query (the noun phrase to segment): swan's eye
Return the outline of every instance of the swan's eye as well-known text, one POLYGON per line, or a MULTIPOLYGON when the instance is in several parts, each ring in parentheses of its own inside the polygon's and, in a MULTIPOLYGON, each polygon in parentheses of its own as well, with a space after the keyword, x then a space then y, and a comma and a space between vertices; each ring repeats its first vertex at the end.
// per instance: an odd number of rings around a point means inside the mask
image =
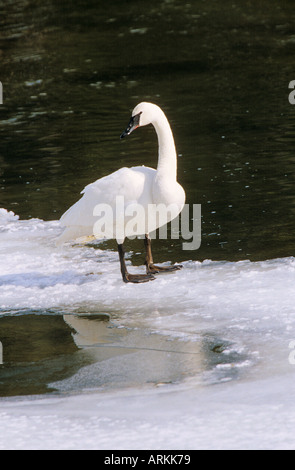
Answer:
POLYGON ((142 113, 142 112, 138 113, 137 115, 133 116, 133 122, 134 128, 138 127, 140 124, 140 117, 142 113))

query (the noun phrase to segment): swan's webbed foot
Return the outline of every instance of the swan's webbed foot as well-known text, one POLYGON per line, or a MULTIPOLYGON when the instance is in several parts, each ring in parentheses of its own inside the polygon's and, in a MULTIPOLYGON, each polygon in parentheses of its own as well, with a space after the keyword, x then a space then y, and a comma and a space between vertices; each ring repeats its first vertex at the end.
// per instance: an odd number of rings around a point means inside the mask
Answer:
POLYGON ((155 278, 152 273, 142 274, 130 274, 127 269, 125 262, 124 255, 124 251, 123 244, 118 244, 118 249, 120 262, 122 278, 125 283, 141 283, 150 281, 155 279, 155 278))
POLYGON ((182 269, 182 265, 164 266, 159 266, 152 264, 146 264, 146 270, 148 274, 154 274, 166 272, 171 272, 182 269))
POLYGON ((153 273, 141 274, 131 274, 127 272, 125 272, 123 276, 123 281, 126 283, 130 282, 133 283, 141 283, 150 281, 155 279, 155 277, 151 274, 153 273))
POLYGON ((151 247, 151 240, 148 235, 147 233, 144 240, 146 252, 146 261, 145 259, 146 270, 147 274, 154 274, 167 272, 171 272, 182 269, 182 265, 162 266, 158 266, 153 263, 153 259, 151 247))

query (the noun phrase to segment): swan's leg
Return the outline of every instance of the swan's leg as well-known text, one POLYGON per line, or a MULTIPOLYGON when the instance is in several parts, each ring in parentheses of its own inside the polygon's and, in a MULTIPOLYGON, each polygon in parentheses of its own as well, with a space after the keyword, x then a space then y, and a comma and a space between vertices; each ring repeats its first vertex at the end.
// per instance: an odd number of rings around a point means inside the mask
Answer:
POLYGON ((138 283, 147 282, 151 280, 154 280, 155 278, 151 273, 143 274, 129 274, 126 266, 124 254, 125 254, 123 244, 118 244, 118 250, 121 270, 123 281, 127 283, 129 282, 138 283))
POLYGON ((146 260, 145 262, 146 266, 146 270, 148 274, 153 274, 161 272, 169 272, 181 269, 182 267, 181 265, 177 265, 169 266, 162 267, 154 265, 152 253, 151 248, 151 240, 147 234, 145 236, 144 244, 145 242, 146 256, 146 260))

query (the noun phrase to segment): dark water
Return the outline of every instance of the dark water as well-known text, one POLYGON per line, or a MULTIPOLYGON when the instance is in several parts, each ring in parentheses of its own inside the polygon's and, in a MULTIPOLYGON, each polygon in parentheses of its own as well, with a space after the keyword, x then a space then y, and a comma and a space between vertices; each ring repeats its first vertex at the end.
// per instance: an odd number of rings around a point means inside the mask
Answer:
MULTIPOLYGON (((118 138, 128 121, 131 109, 141 100, 150 100, 163 107, 172 125, 179 155, 178 179, 187 191, 187 203, 202 203, 202 244, 200 250, 185 254, 194 259, 262 259, 293 255, 294 209, 294 109, 288 100, 288 84, 294 77, 295 47, 294 10, 292 1, 276 2, 265 1, 215 2, 150 1, 147 8, 145 2, 113 1, 107 3, 92 1, 60 2, 52 0, 45 3, 40 1, 1 1, 1 77, 4 93, 4 103, 0 110, 0 172, 1 206, 14 211, 23 218, 36 217, 46 220, 58 218, 68 206, 78 199, 80 190, 88 183, 122 166, 141 164, 155 166, 157 162, 157 146, 153 129, 142 129, 123 142, 118 138)), ((164 251, 166 243, 159 243, 159 252, 164 251)))
MULTIPOLYGON (((244 259, 257 260, 294 255, 295 207, 295 152, 295 107, 288 102, 288 83, 295 78, 295 50, 294 3, 290 1, 277 2, 261 0, 210 2, 199 0, 185 3, 181 0, 149 1, 112 0, 108 2, 82 1, 0 0, 0 79, 3 85, 3 103, 0 107, 0 206, 13 211, 23 219, 36 218, 55 221, 76 200, 85 185, 123 166, 142 165, 157 166, 157 143, 153 128, 140 129, 122 142, 119 138, 129 119, 130 112, 137 103, 143 100, 155 102, 164 109, 173 129, 178 153, 178 179, 186 191, 188 204, 202 204, 202 243, 199 250, 182 252, 182 240, 170 242, 165 240, 154 242, 154 256, 158 261, 187 259, 238 260, 244 259)), ((139 264, 143 261, 134 253, 132 261, 139 264)), ((55 354, 73 353, 71 343, 69 349, 55 354)), ((5 320, 7 332, 10 320, 5 320)))

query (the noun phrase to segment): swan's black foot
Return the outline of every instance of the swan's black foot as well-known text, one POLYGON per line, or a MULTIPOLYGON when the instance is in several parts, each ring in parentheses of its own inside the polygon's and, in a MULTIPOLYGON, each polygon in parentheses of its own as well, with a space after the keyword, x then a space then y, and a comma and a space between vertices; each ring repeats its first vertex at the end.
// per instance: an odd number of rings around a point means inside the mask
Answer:
POLYGON ((157 266, 153 264, 149 264, 146 269, 147 271, 147 273, 153 274, 165 272, 171 272, 182 269, 182 265, 164 266, 157 266))
POLYGON ((153 273, 141 274, 135 274, 125 273, 123 277, 123 281, 126 283, 130 282, 133 283, 141 283, 150 281, 155 279, 155 277, 151 274, 153 273))

